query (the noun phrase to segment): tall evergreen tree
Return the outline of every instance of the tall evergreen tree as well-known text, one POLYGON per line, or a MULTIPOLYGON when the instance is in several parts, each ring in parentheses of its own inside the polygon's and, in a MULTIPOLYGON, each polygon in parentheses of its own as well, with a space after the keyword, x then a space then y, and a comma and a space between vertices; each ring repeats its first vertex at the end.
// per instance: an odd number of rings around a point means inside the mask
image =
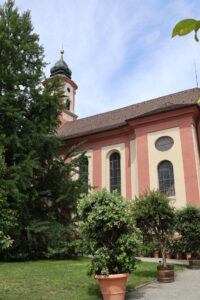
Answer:
POLYGON ((18 227, 10 234, 14 242, 9 255, 15 257, 41 257, 47 254, 49 248, 53 251, 55 244, 51 234, 53 228, 59 240, 63 253, 67 252, 68 242, 70 238, 71 227, 69 215, 76 211, 76 201, 81 193, 87 189, 80 177, 77 181, 72 180, 71 173, 76 171, 76 167, 79 166, 84 157, 84 152, 74 159, 70 159, 76 154, 76 147, 70 150, 64 158, 60 156, 61 140, 55 135, 59 125, 59 114, 63 108, 62 95, 60 91, 61 79, 56 79, 49 82, 46 80, 43 87, 44 77, 43 70, 45 66, 43 48, 39 44, 39 36, 34 33, 29 10, 20 15, 13 0, 8 0, 0 9, 0 143, 4 149, 5 162, 7 169, 5 181, 8 205, 18 217, 18 227), (69 162, 65 164, 66 157, 69 162))

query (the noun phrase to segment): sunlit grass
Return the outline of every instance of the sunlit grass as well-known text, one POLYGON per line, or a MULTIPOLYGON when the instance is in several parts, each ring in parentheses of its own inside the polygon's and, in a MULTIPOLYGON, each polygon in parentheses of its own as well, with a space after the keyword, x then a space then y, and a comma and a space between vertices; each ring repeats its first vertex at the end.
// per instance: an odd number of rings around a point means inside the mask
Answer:
MULTIPOLYGON (((101 298, 97 281, 92 277, 87 277, 87 266, 89 262, 89 258, 78 258, 80 259, 58 260, 53 261, 48 260, 31 262, 1 263, 0 266, 0 300, 26 300, 30 299, 32 300, 55 299, 60 300, 64 299, 75 300, 96 300, 101 298)), ((130 290, 140 285, 156 279, 156 271, 157 263, 140 262, 137 263, 137 267, 129 277, 127 289, 130 290)), ((184 268, 179 265, 179 269, 184 268)))

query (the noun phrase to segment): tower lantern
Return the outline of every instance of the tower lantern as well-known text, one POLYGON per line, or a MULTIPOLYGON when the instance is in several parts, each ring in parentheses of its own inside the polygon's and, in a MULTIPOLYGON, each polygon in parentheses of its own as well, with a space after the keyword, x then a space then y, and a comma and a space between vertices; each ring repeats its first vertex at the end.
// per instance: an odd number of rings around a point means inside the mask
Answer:
POLYGON ((75 113, 75 97, 76 91, 78 87, 75 82, 71 79, 72 73, 72 72, 63 58, 64 52, 63 46, 60 52, 61 53, 61 57, 59 61, 57 61, 50 71, 51 75, 50 76, 51 78, 55 76, 62 76, 63 82, 63 90, 64 96, 65 96, 63 100, 66 104, 66 108, 62 111, 61 116, 60 114, 61 126, 62 126, 67 122, 76 120, 77 119, 77 115, 75 113))

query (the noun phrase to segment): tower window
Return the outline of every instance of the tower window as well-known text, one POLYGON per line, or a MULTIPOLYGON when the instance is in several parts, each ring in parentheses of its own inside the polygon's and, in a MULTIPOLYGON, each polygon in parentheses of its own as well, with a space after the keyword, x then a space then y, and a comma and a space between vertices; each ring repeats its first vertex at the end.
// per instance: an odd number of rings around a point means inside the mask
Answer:
POLYGON ((161 162, 158 167, 159 186, 160 193, 161 192, 167 195, 168 196, 175 196, 174 176, 173 166, 171 162, 166 160, 161 162))
POLYGON ((66 109, 69 110, 70 110, 70 100, 68 98, 66 101, 66 109))
POLYGON ((115 152, 111 154, 110 159, 110 192, 112 192, 113 190, 117 190, 121 195, 121 175, 120 158, 120 154, 117 152, 115 152))
POLYGON ((70 94, 70 90, 71 91, 69 87, 67 87, 67 90, 70 94))

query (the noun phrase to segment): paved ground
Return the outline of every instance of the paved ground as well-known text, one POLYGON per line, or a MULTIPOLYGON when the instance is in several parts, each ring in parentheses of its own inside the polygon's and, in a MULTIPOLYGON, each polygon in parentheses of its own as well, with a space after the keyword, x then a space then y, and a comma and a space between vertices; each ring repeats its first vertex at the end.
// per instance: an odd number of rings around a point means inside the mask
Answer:
POLYGON ((154 282, 139 289, 127 295, 126 300, 133 300, 137 299, 144 300, 200 300, 200 270, 193 270, 187 269, 183 271, 176 272, 175 277, 175 281, 172 283, 162 283, 154 282))
MULTIPOLYGON (((186 265, 190 264, 187 262, 189 261, 185 259, 181 260, 171 259, 167 259, 167 264, 179 264, 186 265)), ((137 257, 137 259, 147 262, 161 262, 162 260, 162 258, 142 257, 137 257)))

